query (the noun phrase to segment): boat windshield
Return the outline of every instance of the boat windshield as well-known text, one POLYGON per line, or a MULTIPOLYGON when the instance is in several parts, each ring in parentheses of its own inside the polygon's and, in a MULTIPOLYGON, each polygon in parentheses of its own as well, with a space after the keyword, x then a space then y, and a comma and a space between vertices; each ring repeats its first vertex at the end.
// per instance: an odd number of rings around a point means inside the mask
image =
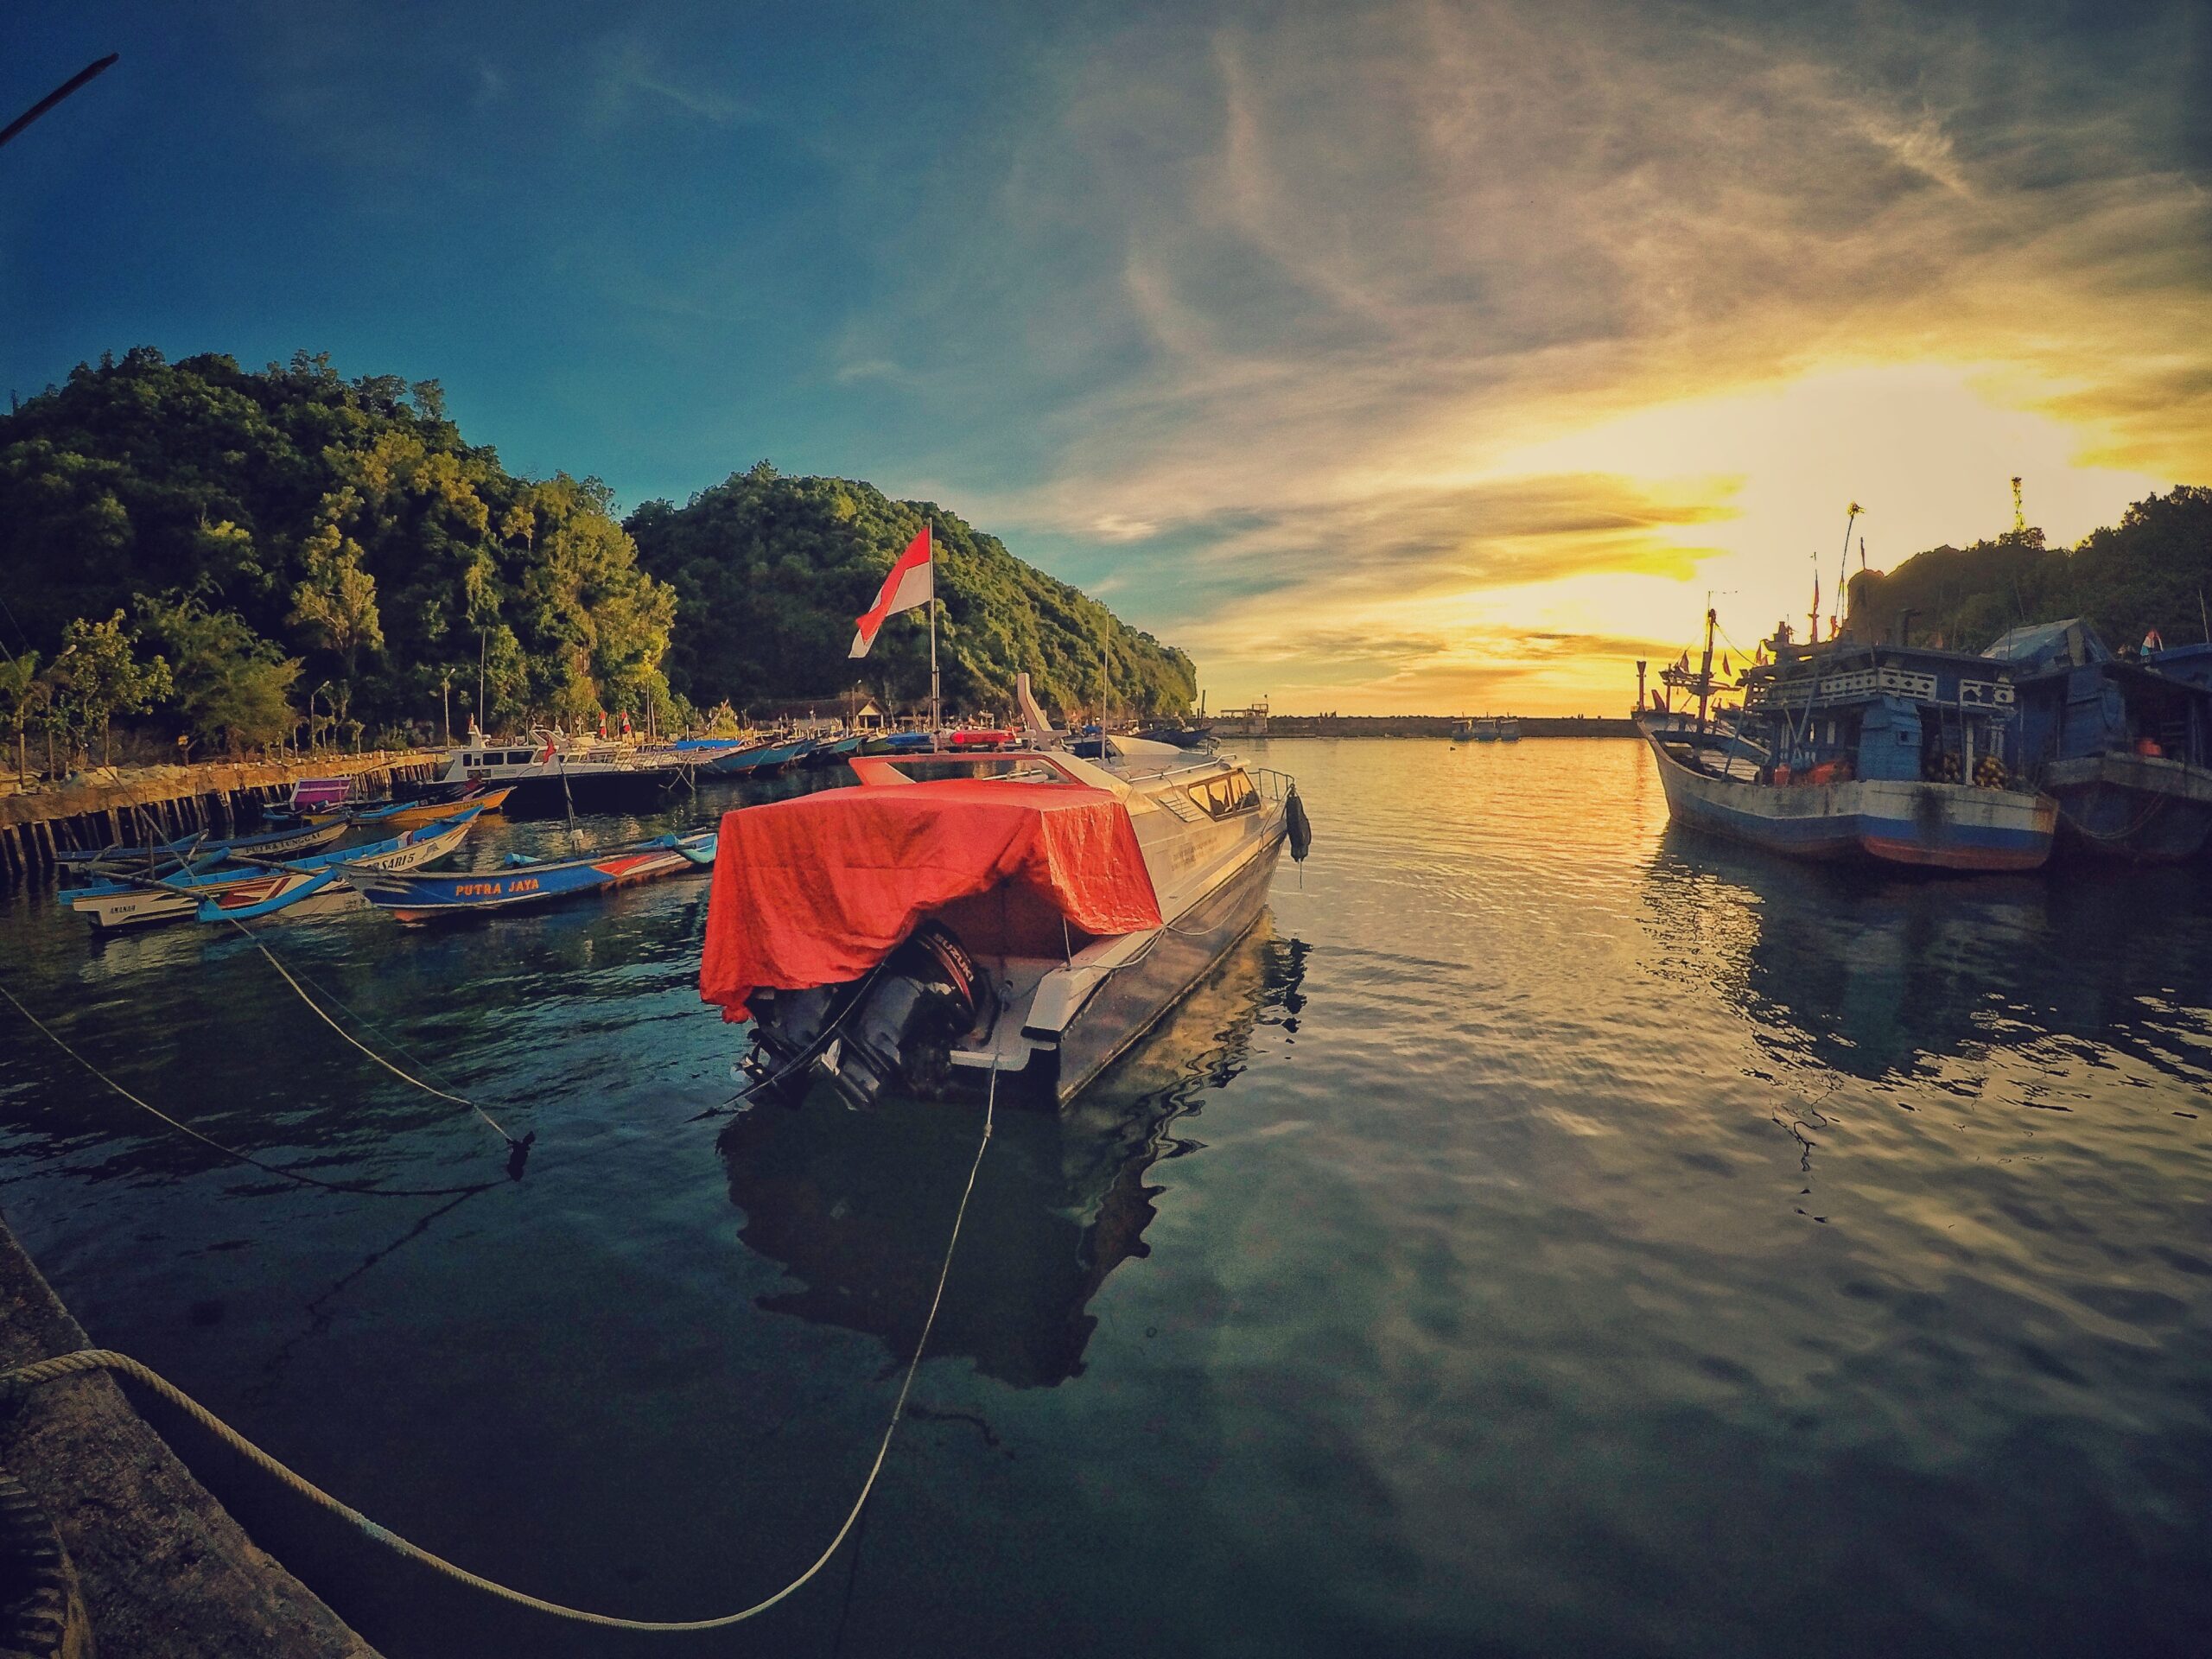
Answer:
POLYGON ((876 757, 866 758, 911 781, 919 783, 956 779, 977 779, 1052 785, 1075 785, 1077 781, 1035 753, 1014 752, 991 754, 921 754, 892 758, 876 757))

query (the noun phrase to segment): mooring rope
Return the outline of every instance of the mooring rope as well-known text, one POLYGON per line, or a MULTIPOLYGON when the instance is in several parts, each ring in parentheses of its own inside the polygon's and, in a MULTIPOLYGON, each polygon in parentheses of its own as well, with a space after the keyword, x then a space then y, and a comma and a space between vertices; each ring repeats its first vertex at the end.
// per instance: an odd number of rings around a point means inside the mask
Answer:
POLYGON ((355 1037, 310 996, 305 988, 265 943, 239 918, 229 918, 230 922, 257 949, 314 1013, 349 1044, 390 1072, 433 1096, 470 1109, 512 1148, 523 1144, 474 1101, 437 1087, 409 1072, 355 1037))
POLYGON ((882 1470, 931 1334, 982 1160, 993 1132, 997 1067, 991 1070, 982 1135, 957 1209, 925 1324, 893 1404, 891 1417, 858 1497, 828 1546, 804 1572, 775 1593, 737 1612, 696 1620, 641 1620, 572 1607, 506 1586, 463 1568, 394 1534, 296 1473, 141 1362, 111 1350, 83 1350, 0 1372, 0 1389, 19 1389, 73 1375, 105 1370, 132 1380, 181 1411, 226 1445, 295 1492, 351 1522, 367 1536, 408 1559, 500 1600, 582 1624, 643 1632, 693 1632, 724 1628, 751 1619, 785 1600, 813 1579, 833 1558, 861 1516, 882 1470))
MULTIPOLYGON (((518 1141, 475 1102, 432 1085, 403 1069, 349 1033, 311 996, 268 945, 239 917, 226 917, 270 963, 310 1009, 343 1039, 376 1063, 409 1084, 436 1097, 469 1108, 512 1148, 527 1148, 535 1140, 534 1133, 518 1141)), ((148 822, 143 810, 134 804, 132 810, 150 834, 159 830, 159 826, 148 822)))
POLYGON ((456 1196, 486 1190, 497 1183, 488 1182, 423 1189, 382 1187, 358 1182, 331 1181, 272 1163, 225 1144, 158 1109, 128 1089, 93 1063, 40 1019, 4 984, 0 984, 0 997, 4 997, 28 1021, 76 1063, 130 1103, 177 1131, 225 1156, 276 1177, 325 1190, 359 1195, 414 1198, 456 1196))

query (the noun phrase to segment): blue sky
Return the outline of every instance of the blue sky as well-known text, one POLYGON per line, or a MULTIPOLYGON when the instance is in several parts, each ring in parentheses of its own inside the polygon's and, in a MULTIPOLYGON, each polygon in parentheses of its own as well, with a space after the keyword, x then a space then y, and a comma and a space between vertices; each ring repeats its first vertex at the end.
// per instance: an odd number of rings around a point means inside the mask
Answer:
POLYGON ((1344 708, 1610 707, 1627 657, 1688 636, 1709 587, 1734 597, 1746 636, 1797 603, 1808 558, 1862 499, 1875 561, 2004 529, 2014 471, 2054 537, 2078 536, 2149 489, 2212 476, 2212 8, 1453 4, 16 7, 0 18, 0 100, 11 112, 108 50, 122 62, 0 153, 0 383, 28 394, 105 349, 225 350, 250 365, 319 349, 343 372, 439 378, 464 431, 522 471, 596 473, 626 501, 687 495, 760 458, 934 498, 1197 655, 1217 697, 1344 708))

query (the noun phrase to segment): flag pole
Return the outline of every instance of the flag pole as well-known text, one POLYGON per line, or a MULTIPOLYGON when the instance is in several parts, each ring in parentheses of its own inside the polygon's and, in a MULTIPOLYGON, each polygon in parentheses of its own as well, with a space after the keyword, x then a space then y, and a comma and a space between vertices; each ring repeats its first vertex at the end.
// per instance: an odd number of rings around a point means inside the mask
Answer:
POLYGON ((931 712, 932 748, 940 746, 942 740, 939 676, 937 639, 938 601, 932 520, 925 527, 929 537, 929 558, 931 589, 930 617, 931 673, 931 712))

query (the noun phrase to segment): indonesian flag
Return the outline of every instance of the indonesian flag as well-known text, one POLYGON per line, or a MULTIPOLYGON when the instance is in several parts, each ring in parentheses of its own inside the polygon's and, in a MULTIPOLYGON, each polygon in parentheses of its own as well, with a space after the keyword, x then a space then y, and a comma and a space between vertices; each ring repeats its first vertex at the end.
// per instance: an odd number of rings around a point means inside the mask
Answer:
POLYGON ((849 658, 866 658, 881 626, 890 616, 928 604, 934 596, 931 530, 926 525, 894 563, 869 611, 857 619, 856 631, 849 658))

